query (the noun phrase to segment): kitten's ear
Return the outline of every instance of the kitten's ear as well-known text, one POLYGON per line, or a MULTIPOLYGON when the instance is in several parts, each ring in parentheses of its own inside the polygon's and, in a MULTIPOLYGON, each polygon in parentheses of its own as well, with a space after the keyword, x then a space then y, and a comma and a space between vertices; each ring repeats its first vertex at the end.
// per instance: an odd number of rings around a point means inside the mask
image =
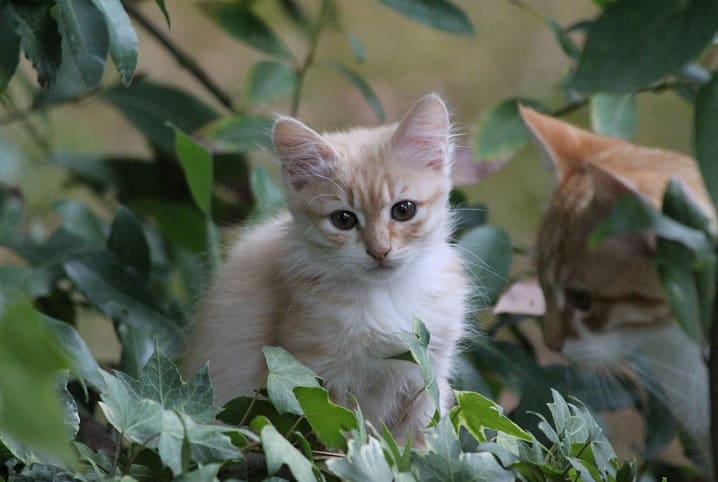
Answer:
POLYGON ((272 138, 275 152, 282 162, 282 170, 287 184, 295 190, 299 190, 315 177, 326 177, 332 173, 332 165, 338 155, 335 149, 319 134, 296 119, 289 117, 279 117, 275 122, 272 132, 272 138))
POLYGON ((594 189, 593 200, 608 202, 614 202, 629 193, 639 196, 648 202, 633 183, 623 176, 601 166, 588 162, 585 166, 588 173, 591 178, 594 189))
POLYGON ((450 171, 452 145, 451 143, 449 114, 446 106, 439 96, 431 94, 418 100, 400 123, 392 137, 391 144, 399 160, 406 164, 416 168, 428 168, 438 170, 448 175, 450 171))
POLYGON ((555 168, 557 177, 560 183, 571 171, 581 167, 583 154, 582 142, 589 133, 564 122, 542 114, 524 106, 519 103, 519 112, 532 137, 535 144, 545 157, 551 161, 555 168))

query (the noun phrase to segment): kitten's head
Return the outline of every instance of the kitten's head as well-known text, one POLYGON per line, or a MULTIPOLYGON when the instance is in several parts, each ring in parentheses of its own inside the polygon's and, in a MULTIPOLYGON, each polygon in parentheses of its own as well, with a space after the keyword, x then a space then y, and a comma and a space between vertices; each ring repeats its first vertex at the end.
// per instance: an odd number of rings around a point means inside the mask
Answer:
POLYGON ((372 128, 357 128, 348 131, 320 134, 293 118, 281 117, 276 121, 273 131, 274 148, 281 161, 289 208, 302 234, 304 245, 321 264, 336 275, 371 281, 390 279, 437 242, 445 242, 450 232, 448 196, 451 188, 450 167, 452 152, 449 116, 445 105, 437 95, 429 95, 419 100, 400 123, 372 128))
POLYGON ((644 333, 670 325, 672 316, 664 297, 655 265, 653 236, 645 233, 631 233, 607 239, 595 248, 589 248, 589 240, 593 230, 610 211, 621 197, 630 193, 638 195, 655 207, 660 207, 664 190, 671 177, 679 178, 687 192, 713 221, 715 215, 696 165, 692 159, 677 153, 635 145, 627 142, 593 134, 526 108, 521 108, 521 114, 539 148, 554 164, 558 180, 558 185, 540 228, 537 245, 537 269, 546 302, 544 338, 548 346, 563 353, 574 361, 598 365, 614 362, 631 353, 640 344, 644 333))

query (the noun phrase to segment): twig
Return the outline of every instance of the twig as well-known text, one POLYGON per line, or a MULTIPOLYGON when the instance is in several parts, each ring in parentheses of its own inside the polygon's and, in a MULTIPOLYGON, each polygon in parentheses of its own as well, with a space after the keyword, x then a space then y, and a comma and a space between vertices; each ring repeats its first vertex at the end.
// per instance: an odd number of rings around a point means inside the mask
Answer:
POLYGON ((303 88, 304 82, 307 72, 313 63, 321 32, 322 32, 326 18, 330 5, 330 0, 322 0, 318 17, 310 36, 309 50, 302 64, 298 67, 297 74, 297 82, 293 94, 290 112, 292 116, 296 116, 298 112, 301 95, 303 88))
POLYGON ((122 447, 122 441, 124 436, 123 432, 118 432, 118 438, 113 459, 111 471, 113 477, 114 475, 115 477, 117 469, 122 447))
POLYGON ((718 474, 718 283, 716 286, 716 299, 714 300, 712 322, 710 336, 710 350, 708 367, 709 375, 710 411, 710 431, 711 447, 710 452, 712 460, 707 461, 708 468, 712 467, 713 475, 718 474))
POLYGON ((49 154, 51 151, 51 147, 46 137, 40 133, 36 127, 29 118, 29 115, 24 115, 18 108, 10 96, 6 95, 5 97, 6 103, 10 111, 10 117, 16 117, 17 119, 34 142, 42 150, 44 154, 49 154))
POLYGON ((136 21, 170 53, 180 65, 194 77, 201 84, 224 106, 232 112, 236 112, 231 97, 220 88, 209 76, 207 72, 165 34, 148 18, 134 6, 125 1, 123 5, 128 14, 136 21))
POLYGON ((46 104, 40 102, 25 110, 15 110, 7 116, 0 118, 0 127, 16 122, 23 122, 28 118, 36 113, 50 110, 59 107, 79 103, 101 92, 101 89, 93 89, 79 96, 58 102, 53 102, 46 104))

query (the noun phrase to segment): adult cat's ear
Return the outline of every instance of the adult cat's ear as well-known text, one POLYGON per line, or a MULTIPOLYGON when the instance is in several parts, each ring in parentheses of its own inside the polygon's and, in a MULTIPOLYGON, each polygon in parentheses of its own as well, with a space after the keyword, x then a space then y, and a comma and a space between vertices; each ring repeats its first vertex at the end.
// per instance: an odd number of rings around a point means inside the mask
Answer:
POLYGON ((521 116, 530 133, 535 144, 545 157, 553 163, 559 183, 571 172, 577 169, 581 169, 586 150, 585 143, 598 140, 595 136, 586 131, 546 115, 541 114, 532 109, 519 104, 518 108, 521 116))
POLYGON ((326 177, 332 173, 332 164, 338 155, 335 149, 320 135, 313 130, 294 118, 281 116, 276 120, 272 132, 272 138, 275 151, 282 163, 282 170, 286 181, 289 186, 296 190, 300 189, 314 178, 319 177, 326 177))
POLYGON ((594 188, 594 195, 593 199, 597 201, 613 202, 630 193, 638 196, 650 203, 640 192, 630 180, 602 166, 589 162, 584 165, 590 177, 594 188))
POLYGON ((412 107, 397 128, 392 138, 391 143, 397 157, 402 162, 416 168, 429 168, 441 171, 449 175, 452 149, 450 132, 451 128, 448 111, 446 106, 439 96, 431 94, 420 98, 412 107))

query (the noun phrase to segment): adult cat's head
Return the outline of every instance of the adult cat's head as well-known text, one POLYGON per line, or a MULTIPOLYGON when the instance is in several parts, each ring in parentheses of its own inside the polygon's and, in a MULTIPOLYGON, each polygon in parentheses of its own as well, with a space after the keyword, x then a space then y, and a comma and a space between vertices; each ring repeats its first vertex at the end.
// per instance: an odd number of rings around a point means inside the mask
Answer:
POLYGON ((281 160, 289 207, 307 248, 319 263, 335 273, 345 273, 349 278, 373 281, 391 278, 433 245, 444 242, 450 233, 448 196, 451 188, 450 167, 452 152, 449 116, 445 105, 437 95, 429 95, 419 100, 400 123, 372 128, 357 128, 342 132, 320 134, 293 118, 280 117, 272 130, 275 150, 281 160))
POLYGON ((581 363, 599 365, 615 362, 630 354, 653 332, 672 325, 672 315, 664 297, 655 265, 653 236, 646 233, 631 233, 608 239, 595 248, 589 248, 589 239, 593 230, 621 197, 629 193, 637 194, 655 207, 660 207, 666 185, 672 177, 679 179, 690 196, 713 221, 716 217, 694 160, 678 153, 645 147, 594 134, 522 107, 521 114, 540 150, 553 162, 559 183, 540 227, 537 245, 537 269, 546 304, 544 339, 550 348, 562 351, 568 358, 581 363))

